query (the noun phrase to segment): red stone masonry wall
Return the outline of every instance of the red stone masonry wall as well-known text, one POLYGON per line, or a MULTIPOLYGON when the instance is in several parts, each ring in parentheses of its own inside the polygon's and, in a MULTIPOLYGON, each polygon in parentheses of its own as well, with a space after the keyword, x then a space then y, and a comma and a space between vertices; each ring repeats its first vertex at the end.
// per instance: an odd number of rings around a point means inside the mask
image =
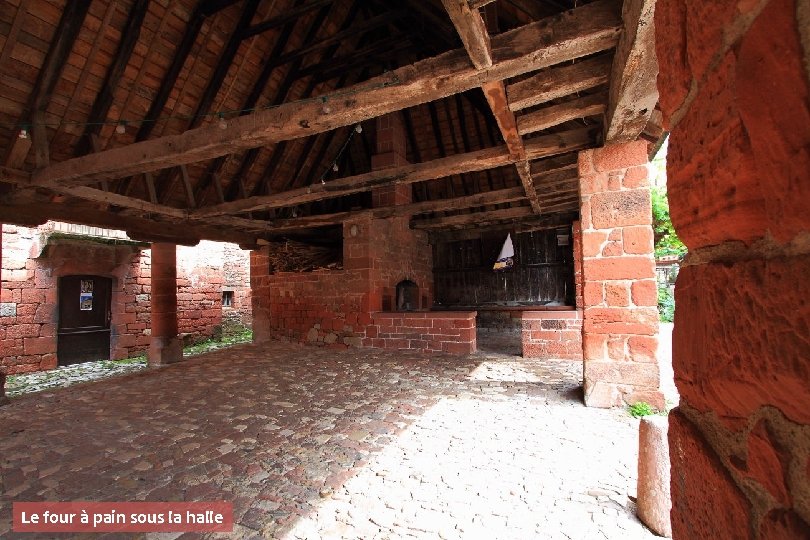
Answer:
POLYGON ((579 158, 581 209, 581 233, 583 296, 583 345, 585 400, 587 405, 605 407, 618 406, 643 401, 659 408, 664 408, 663 394, 659 391, 659 371, 656 354, 657 348, 658 319, 650 191, 647 175, 647 146, 644 140, 581 152, 579 158))
MULTIPOLYGON (((111 317, 111 358, 118 359, 136 356, 149 347, 151 334, 150 296, 151 292, 151 258, 149 250, 130 245, 108 245, 88 240, 60 238, 44 247, 40 229, 3 225, 2 294, 0 301, 0 364, 11 374, 56 368, 58 302, 57 291, 59 276, 80 274, 101 275, 112 279, 111 317)), ((179 278, 178 311, 180 331, 189 334, 191 341, 210 337, 221 320, 221 290, 225 280, 222 269, 223 245, 204 241, 198 248, 182 248, 178 250, 179 278)), ((242 305, 249 301, 248 272, 246 265, 241 270, 231 269, 231 278, 239 292, 242 305)))
POLYGON ((582 360, 582 310, 576 310, 562 311, 553 310, 549 311, 526 311, 520 312, 522 328, 521 334, 522 348, 522 356, 528 358, 548 358, 578 360, 582 360))
POLYGON ((389 349, 405 349, 426 352, 440 352, 463 355, 475 353, 477 348, 475 321, 476 312, 380 312, 371 314, 372 323, 366 330, 366 337, 361 344, 365 346, 389 349))
POLYGON ((656 5, 657 48, 660 61, 659 89, 666 127, 671 131, 668 165, 668 188, 673 224, 690 251, 677 279, 673 366, 681 404, 670 416, 673 538, 808 538, 810 527, 810 247, 810 6, 806 0, 707 2, 692 0, 660 0, 656 5))

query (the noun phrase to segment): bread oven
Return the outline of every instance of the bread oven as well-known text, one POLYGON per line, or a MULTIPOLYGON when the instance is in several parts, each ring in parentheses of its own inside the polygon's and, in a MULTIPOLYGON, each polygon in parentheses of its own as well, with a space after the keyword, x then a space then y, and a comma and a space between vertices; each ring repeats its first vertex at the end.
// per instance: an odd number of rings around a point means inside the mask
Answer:
POLYGON ((396 311, 414 311, 420 308, 419 301, 419 288, 417 284, 409 279, 406 279, 399 282, 396 286, 396 311))

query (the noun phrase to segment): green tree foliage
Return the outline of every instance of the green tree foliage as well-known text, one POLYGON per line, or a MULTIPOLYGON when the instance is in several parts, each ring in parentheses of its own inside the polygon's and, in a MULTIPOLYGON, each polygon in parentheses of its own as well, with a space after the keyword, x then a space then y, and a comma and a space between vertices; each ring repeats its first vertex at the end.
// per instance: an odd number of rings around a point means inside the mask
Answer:
POLYGON ((653 225, 655 248, 655 257, 671 255, 683 256, 687 250, 685 245, 681 242, 676 233, 671 221, 668 201, 666 191, 657 187, 651 188, 652 200, 653 225))

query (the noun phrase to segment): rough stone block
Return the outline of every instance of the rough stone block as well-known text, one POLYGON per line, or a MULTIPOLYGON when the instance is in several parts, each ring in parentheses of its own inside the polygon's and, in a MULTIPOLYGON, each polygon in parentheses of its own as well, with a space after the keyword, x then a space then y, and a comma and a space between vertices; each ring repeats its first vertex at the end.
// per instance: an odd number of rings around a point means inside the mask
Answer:
POLYGON ((592 226, 596 229, 604 229, 634 225, 649 225, 651 221, 651 199, 649 189, 638 189, 618 192, 606 192, 593 194, 590 199, 591 209, 591 218, 592 226))
POLYGON ((639 429, 638 475, 637 484, 637 511, 639 519, 659 536, 672 537, 670 513, 672 503, 670 492, 670 467, 669 448, 667 439, 668 427, 668 420, 665 416, 641 418, 639 429))

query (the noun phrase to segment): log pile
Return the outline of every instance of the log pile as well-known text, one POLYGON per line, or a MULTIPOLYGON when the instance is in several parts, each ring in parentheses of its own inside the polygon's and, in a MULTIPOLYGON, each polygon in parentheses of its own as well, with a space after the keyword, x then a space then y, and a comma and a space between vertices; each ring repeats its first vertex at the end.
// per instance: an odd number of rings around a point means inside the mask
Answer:
POLYGON ((308 272, 325 269, 334 270, 339 270, 343 269, 342 252, 342 246, 319 246, 291 240, 270 243, 269 258, 270 273, 283 272, 308 272))

